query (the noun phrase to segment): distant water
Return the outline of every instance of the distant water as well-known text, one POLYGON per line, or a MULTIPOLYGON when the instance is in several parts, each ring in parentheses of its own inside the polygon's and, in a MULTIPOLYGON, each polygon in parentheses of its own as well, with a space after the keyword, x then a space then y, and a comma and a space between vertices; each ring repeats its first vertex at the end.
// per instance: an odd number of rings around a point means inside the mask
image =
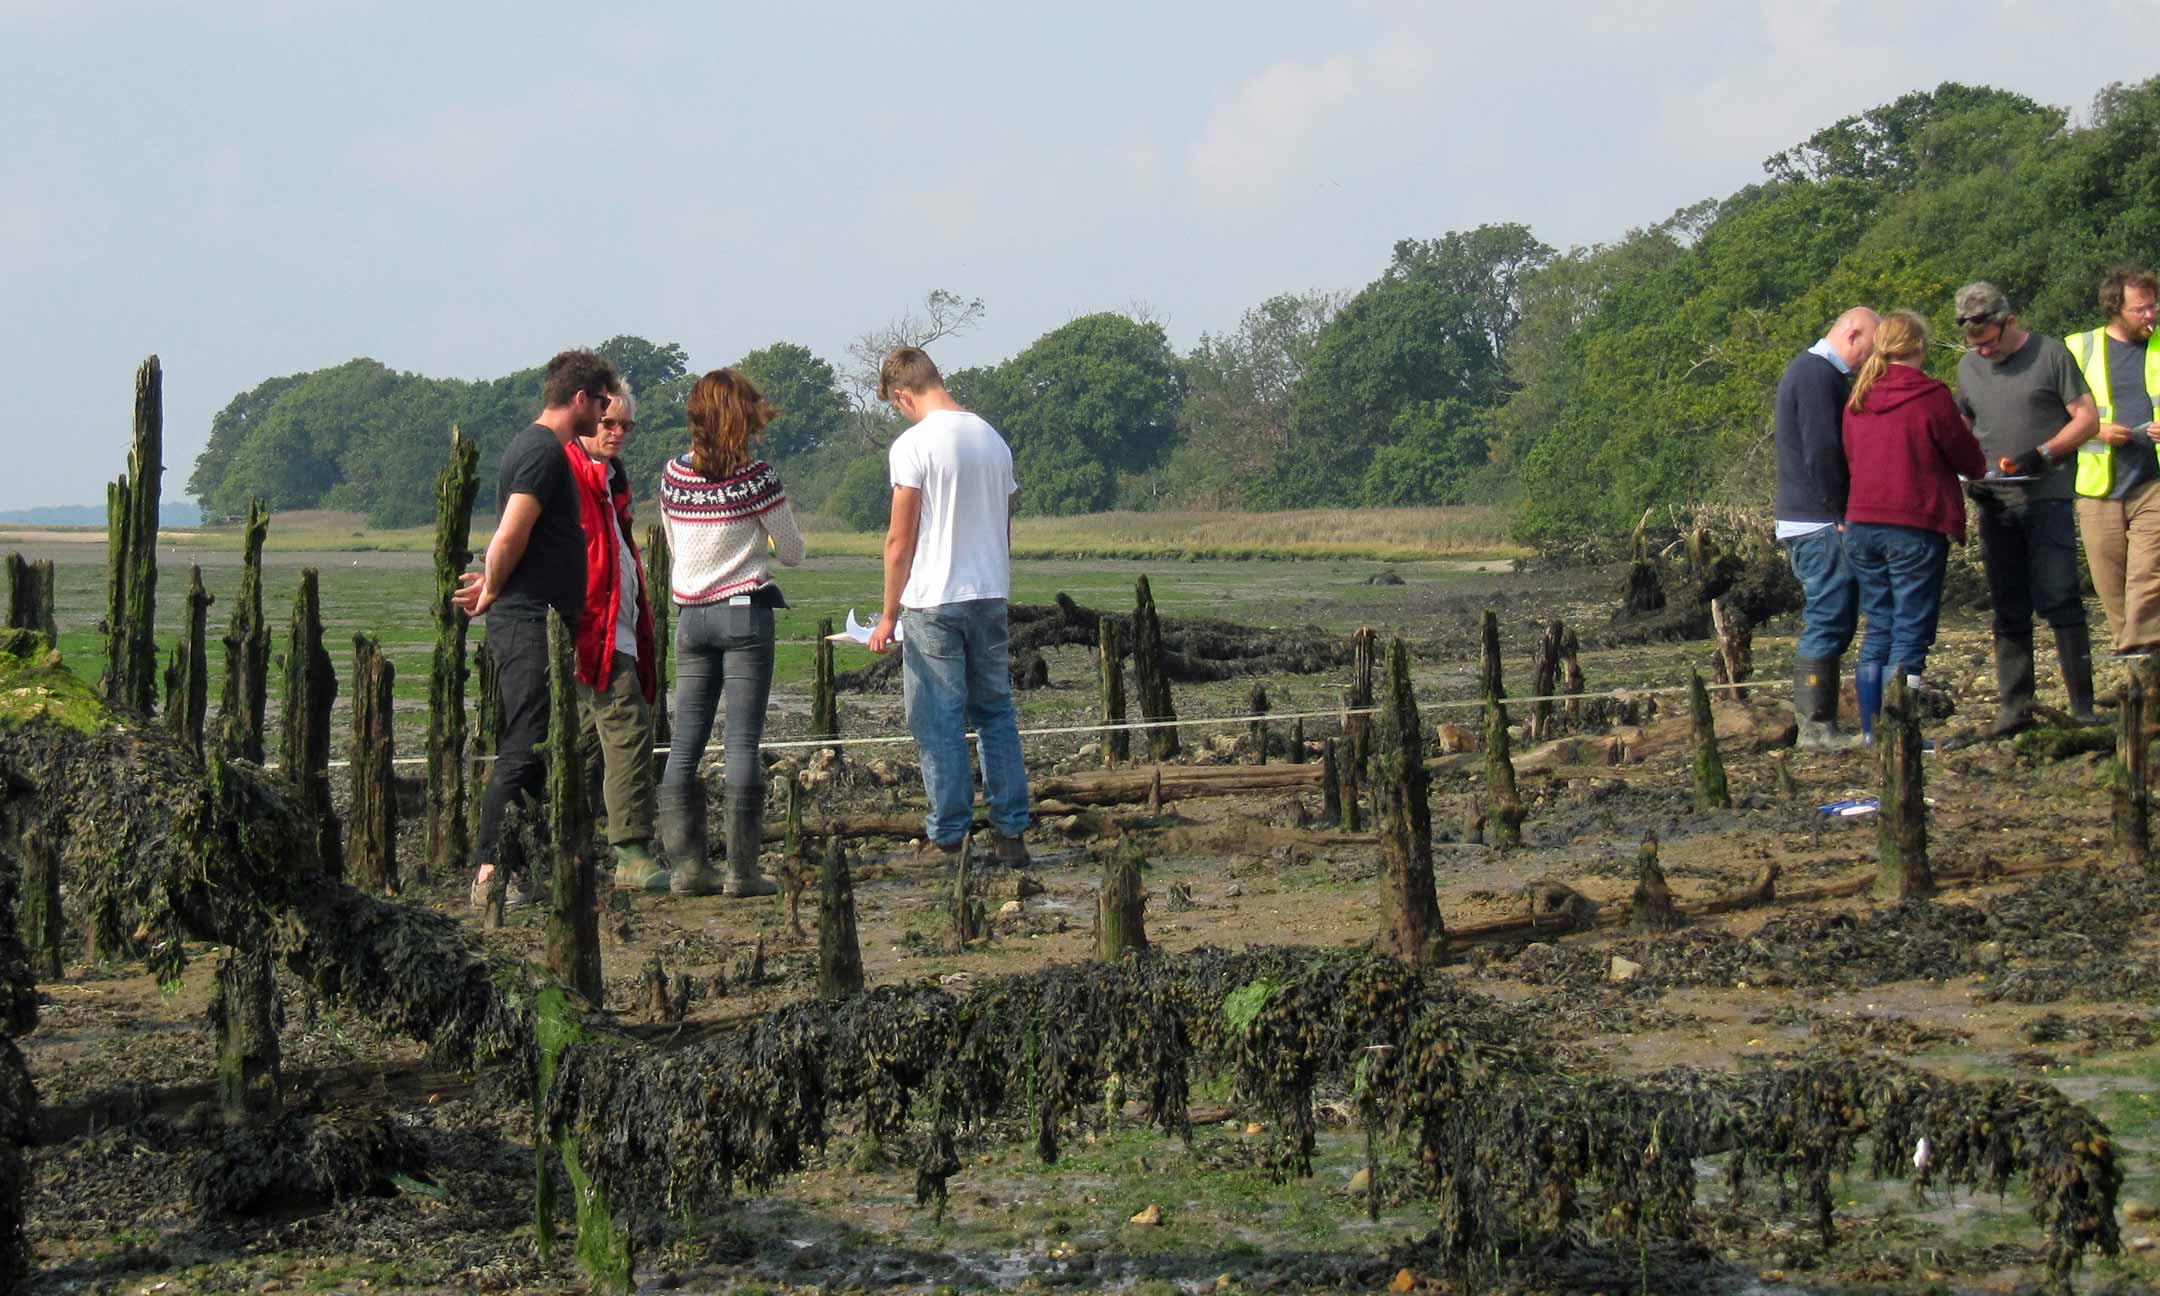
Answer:
MULTIPOLYGON (((12 510, 0 510, 0 524, 43 526, 104 526, 108 520, 106 506, 101 503, 92 505, 49 506, 12 510)), ((201 525, 202 515, 199 506, 193 500, 182 499, 160 501, 160 527, 194 527, 201 525)))

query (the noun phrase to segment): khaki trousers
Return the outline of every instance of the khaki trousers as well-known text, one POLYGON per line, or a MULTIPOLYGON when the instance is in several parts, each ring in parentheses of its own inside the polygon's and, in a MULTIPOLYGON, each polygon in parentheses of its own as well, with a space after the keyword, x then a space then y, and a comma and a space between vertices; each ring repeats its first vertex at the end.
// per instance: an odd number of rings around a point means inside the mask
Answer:
POLYGON ((590 771, 596 758, 603 768, 602 787, 607 816, 606 837, 611 845, 649 841, 653 835, 655 790, 651 755, 652 715, 639 687, 635 658, 627 654, 615 653, 607 688, 599 691, 579 682, 580 712, 579 756, 582 767, 590 771))
POLYGON ((2117 652, 2160 644, 2160 482, 2148 482, 2123 500, 2079 498, 2076 502, 2078 523, 2093 581, 2104 608, 2114 646, 2117 652))

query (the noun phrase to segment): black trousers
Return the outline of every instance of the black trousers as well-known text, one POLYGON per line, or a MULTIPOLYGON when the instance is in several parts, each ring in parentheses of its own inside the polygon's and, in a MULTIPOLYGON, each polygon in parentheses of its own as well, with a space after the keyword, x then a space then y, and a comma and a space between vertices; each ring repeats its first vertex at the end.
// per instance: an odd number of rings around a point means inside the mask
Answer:
POLYGON ((1983 564, 1989 585, 1994 616, 1993 627, 1996 637, 2030 638, 2035 614, 2057 629, 2085 626, 2087 616, 2082 596, 2073 501, 2051 499, 2002 501, 1990 493, 1976 497, 1983 564))
POLYGON ((520 797, 537 806, 544 796, 545 766, 537 748, 547 740, 550 720, 549 660, 546 621, 508 618, 497 614, 489 617, 487 643, 495 658, 502 706, 502 730, 496 758, 486 784, 475 850, 475 859, 481 864, 497 862, 505 810, 520 797))

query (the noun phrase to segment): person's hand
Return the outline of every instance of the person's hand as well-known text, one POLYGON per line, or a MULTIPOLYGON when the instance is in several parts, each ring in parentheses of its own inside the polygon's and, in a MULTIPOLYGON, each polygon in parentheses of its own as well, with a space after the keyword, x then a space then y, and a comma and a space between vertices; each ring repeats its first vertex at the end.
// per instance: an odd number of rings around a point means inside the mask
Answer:
POLYGON ((2047 470, 2050 461, 2041 448, 2036 446, 2017 457, 2003 456, 1999 465, 2004 476, 2039 476, 2047 470))
POLYGON ((867 646, 871 652, 883 654, 892 645, 897 629, 896 617, 882 614, 870 633, 867 646))
POLYGON ((495 599, 486 591, 483 575, 479 573, 467 573, 460 576, 460 586, 451 596, 452 602, 469 617, 482 616, 495 599))
POLYGON ((2098 426, 2097 439, 2110 446, 2126 446, 2131 443, 2133 430, 2125 425, 2109 422, 2103 422, 2098 426))

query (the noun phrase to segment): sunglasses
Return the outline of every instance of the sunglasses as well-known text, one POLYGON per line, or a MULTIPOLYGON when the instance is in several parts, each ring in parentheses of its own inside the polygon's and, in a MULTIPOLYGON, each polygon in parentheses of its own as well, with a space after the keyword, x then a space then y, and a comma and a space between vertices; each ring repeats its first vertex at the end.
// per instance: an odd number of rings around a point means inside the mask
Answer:
POLYGON ((618 430, 626 436, 634 432, 636 425, 636 419, 630 419, 602 418, 599 427, 611 431, 618 430))
POLYGON ((2000 317, 1990 313, 1979 313, 1970 315, 1957 315, 1956 322, 1959 327, 1968 329, 1981 328, 1996 323, 2000 317))

